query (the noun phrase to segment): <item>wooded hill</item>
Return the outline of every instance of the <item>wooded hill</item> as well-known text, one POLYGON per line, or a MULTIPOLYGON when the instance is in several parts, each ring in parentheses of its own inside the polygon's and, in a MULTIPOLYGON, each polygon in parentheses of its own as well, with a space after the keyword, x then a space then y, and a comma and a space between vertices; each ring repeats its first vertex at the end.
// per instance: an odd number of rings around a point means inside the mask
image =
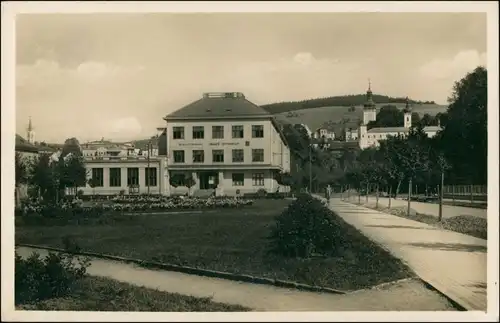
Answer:
MULTIPOLYGON (((297 110, 331 106, 342 106, 347 107, 363 105, 366 101, 366 94, 356 94, 354 95, 345 95, 311 99, 299 101, 281 102, 262 105, 261 107, 274 114, 297 110)), ((383 95, 373 94, 373 101, 376 103, 384 103, 388 104, 393 103, 405 103, 407 98, 403 97, 396 98, 383 95)), ((426 104, 435 104, 435 101, 419 101, 409 100, 411 104, 415 105, 426 104)))

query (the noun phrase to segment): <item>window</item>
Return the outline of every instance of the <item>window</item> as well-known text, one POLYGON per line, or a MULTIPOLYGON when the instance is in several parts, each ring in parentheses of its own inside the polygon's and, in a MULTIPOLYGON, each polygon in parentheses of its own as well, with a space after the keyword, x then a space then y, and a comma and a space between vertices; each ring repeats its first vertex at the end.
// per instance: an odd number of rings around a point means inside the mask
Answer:
POLYGON ((242 125, 238 125, 236 126, 232 126, 232 138, 244 138, 244 130, 242 125))
POLYGON ((185 161, 185 152, 182 150, 174 150, 173 153, 174 159, 174 163, 184 163, 185 161))
POLYGON ((244 150, 242 149, 233 149, 232 152, 232 161, 235 162, 243 162, 244 160, 244 150))
POLYGON ((103 187, 103 168, 92 168, 92 178, 93 186, 96 187, 103 187))
POLYGON ((157 168, 155 167, 145 168, 145 185, 148 186, 157 186, 157 168))
POLYGON ((212 139, 223 139, 224 137, 224 127, 222 126, 212 126, 212 139))
POLYGON ((264 186, 264 174, 262 173, 253 173, 252 176, 252 185, 255 186, 264 186))
POLYGON ((192 132, 192 138, 195 139, 204 139, 204 127, 202 126, 194 126, 192 132))
POLYGON ((184 139, 184 127, 173 127, 173 139, 184 139))
POLYGON ((193 150, 193 163, 203 163, 204 161, 204 151, 202 150, 193 150))
POLYGON ((252 138, 263 138, 264 136, 264 127, 261 125, 252 125, 252 138))
POLYGON ((264 149, 252 149, 252 162, 263 162, 264 160, 264 149))
POLYGON ((232 173, 232 180, 233 186, 244 186, 244 174, 242 173, 232 173))
POLYGON ((128 168, 127 171, 127 184, 128 186, 135 185, 139 185, 139 169, 137 168, 128 168))
POLYGON ((109 171, 109 186, 112 187, 120 187, 121 185, 121 168, 110 168, 109 171))
POLYGON ((222 150, 213 150, 212 152, 213 162, 224 162, 224 151, 222 150))

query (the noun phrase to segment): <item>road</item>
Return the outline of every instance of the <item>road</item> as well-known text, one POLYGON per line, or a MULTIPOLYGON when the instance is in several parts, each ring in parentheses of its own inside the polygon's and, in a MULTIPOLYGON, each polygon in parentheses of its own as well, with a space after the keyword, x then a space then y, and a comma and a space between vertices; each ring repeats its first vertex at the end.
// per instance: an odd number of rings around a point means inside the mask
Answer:
MULTIPOLYGON (((482 218, 487 219, 487 209, 483 209, 467 207, 457 206, 443 205, 443 218, 449 218, 462 215, 468 215, 482 218)), ((436 216, 439 216, 439 204, 418 202, 411 201, 411 209, 415 210, 418 213, 436 216)), ((407 207, 407 201, 399 199, 391 199, 391 207, 407 207)), ((379 205, 388 207, 389 202, 389 198, 383 197, 379 197, 379 205)), ((376 197, 372 197, 370 196, 368 200, 370 204, 376 202, 376 197)), ((351 202, 357 202, 358 198, 356 195, 355 197, 351 197, 351 202)), ((367 197, 363 196, 361 198, 361 202, 365 203, 367 197)))

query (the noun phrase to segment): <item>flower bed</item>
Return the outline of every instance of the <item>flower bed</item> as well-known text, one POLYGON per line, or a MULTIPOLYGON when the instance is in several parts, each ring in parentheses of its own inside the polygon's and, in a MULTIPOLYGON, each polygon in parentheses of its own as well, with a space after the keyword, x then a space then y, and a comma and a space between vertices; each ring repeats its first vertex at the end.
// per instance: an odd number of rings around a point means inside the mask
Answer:
POLYGON ((231 198, 210 198, 206 199, 196 198, 141 198, 126 202, 125 202, 123 198, 116 200, 114 205, 103 205, 103 210, 123 211, 167 210, 184 209, 195 209, 218 208, 234 208, 252 205, 254 201, 250 200, 231 198))
POLYGON ((36 201, 25 204, 21 209, 16 210, 16 214, 29 216, 34 215, 56 218, 74 216, 93 217, 102 215, 104 212, 143 211, 163 211, 181 209, 202 209, 225 208, 235 208, 253 205, 253 200, 230 198, 224 197, 203 199, 199 198, 178 198, 156 197, 139 197, 135 198, 121 197, 116 197, 113 204, 97 203, 85 206, 84 204, 76 202, 72 203, 64 202, 56 205, 48 204, 44 204, 36 201))

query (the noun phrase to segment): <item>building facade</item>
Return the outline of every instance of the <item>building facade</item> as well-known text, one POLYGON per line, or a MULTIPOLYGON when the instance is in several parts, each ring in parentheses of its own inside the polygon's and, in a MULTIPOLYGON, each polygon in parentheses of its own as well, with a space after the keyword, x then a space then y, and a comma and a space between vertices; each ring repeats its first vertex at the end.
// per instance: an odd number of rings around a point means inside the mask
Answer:
POLYGON ((123 194, 127 195, 132 194, 163 194, 167 188, 163 181, 166 168, 166 158, 158 157, 152 157, 148 158, 143 156, 131 156, 127 157, 89 157, 85 158, 85 164, 87 171, 87 176, 88 184, 84 187, 77 188, 83 191, 83 195, 112 195, 123 194))
POLYGON ((335 138, 335 133, 334 131, 324 127, 323 127, 316 129, 316 130, 313 134, 313 138, 318 139, 324 138, 328 140, 334 140, 335 138))
POLYGON ((169 184, 166 189, 166 195, 184 194, 188 192, 194 195, 207 195, 214 192, 218 195, 234 195, 257 192, 260 188, 270 192, 281 191, 288 191, 289 187, 279 185, 275 179, 277 172, 290 172, 290 151, 280 129, 270 113, 247 100, 242 93, 205 93, 202 98, 166 116, 167 156, 167 169, 165 182, 169 184), (188 179, 192 180, 193 186, 185 185, 188 179))

